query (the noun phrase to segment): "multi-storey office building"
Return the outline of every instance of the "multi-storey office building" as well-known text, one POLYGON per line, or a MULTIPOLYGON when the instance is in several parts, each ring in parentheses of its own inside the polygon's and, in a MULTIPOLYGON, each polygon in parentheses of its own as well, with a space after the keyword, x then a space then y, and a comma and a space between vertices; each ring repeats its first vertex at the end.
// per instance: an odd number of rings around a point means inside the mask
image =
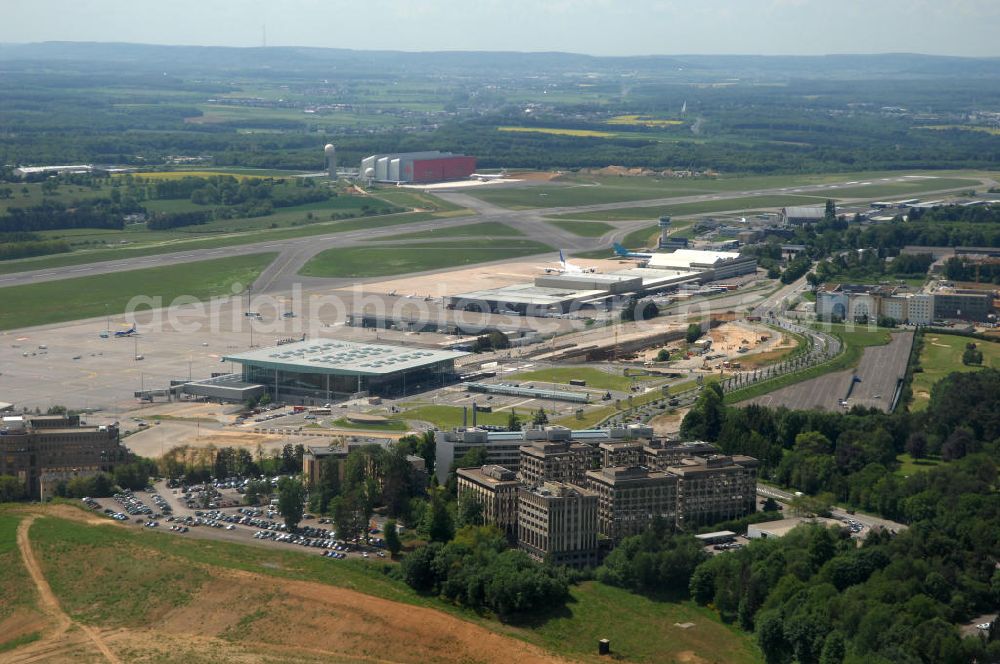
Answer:
POLYGON ((518 527, 518 492, 522 485, 517 480, 515 472, 498 465, 487 465, 480 468, 463 468, 457 470, 457 489, 459 505, 468 500, 477 500, 483 507, 483 517, 486 524, 495 525, 511 537, 516 535, 518 527))
POLYGON ((616 542, 626 537, 638 534, 647 529, 654 520, 659 519, 673 525, 677 516, 677 476, 664 472, 651 470, 639 466, 627 467, 611 467, 587 472, 587 487, 598 495, 598 527, 601 534, 616 542))
POLYGON ((535 486, 547 481, 565 482, 579 484, 583 482, 585 472, 599 466, 599 456, 598 449, 592 445, 567 441, 537 441, 520 447, 519 477, 526 486, 535 486))
POLYGON ((9 475, 18 478, 30 499, 44 499, 53 497, 58 483, 79 476, 89 476, 101 472, 111 473, 116 465, 128 461, 130 455, 126 447, 121 444, 118 425, 86 426, 81 424, 78 416, 38 416, 24 415, 3 417, 0 427, 0 475, 9 475))
POLYGON ((600 467, 624 467, 641 465, 642 460, 644 443, 640 440, 626 440, 601 443, 598 447, 601 457, 600 467))
POLYGON ((654 470, 664 470, 671 466, 679 464, 683 459, 716 454, 718 450, 713 444, 703 441, 683 442, 668 440, 652 439, 643 446, 641 465, 654 470))
POLYGON ((741 517, 753 513, 756 509, 756 485, 758 461, 751 457, 739 455, 729 456, 716 455, 711 457, 686 459, 679 465, 667 468, 667 472, 677 478, 677 526, 682 529, 693 529, 700 526, 741 517))
POLYGON ((581 487, 559 482, 546 482, 536 488, 520 488, 518 495, 518 546, 534 559, 540 561, 548 561, 557 565, 580 566, 595 566, 598 562, 598 499, 596 494, 581 487))

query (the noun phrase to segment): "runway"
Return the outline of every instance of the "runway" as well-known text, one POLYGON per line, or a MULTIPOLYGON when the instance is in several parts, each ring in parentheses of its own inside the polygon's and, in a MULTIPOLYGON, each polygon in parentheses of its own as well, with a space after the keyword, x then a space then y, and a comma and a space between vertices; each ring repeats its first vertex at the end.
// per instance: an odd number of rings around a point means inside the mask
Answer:
MULTIPOLYGON (((253 291, 263 293, 287 293, 296 283, 308 287, 340 285, 348 280, 318 279, 300 276, 298 272, 309 259, 327 249, 365 245, 376 239, 414 232, 446 228, 472 223, 502 223, 520 230, 526 237, 569 252, 594 250, 619 241, 632 231, 650 224, 657 216, 651 212, 650 219, 613 222, 616 228, 598 238, 581 237, 546 222, 546 217, 575 212, 594 212, 743 198, 747 196, 814 193, 834 193, 839 188, 857 187, 856 183, 811 185, 628 201, 580 206, 570 206, 513 211, 493 205, 466 193, 441 191, 434 193, 442 199, 472 210, 470 215, 437 218, 408 224, 378 227, 379 217, 371 217, 373 227, 337 233, 335 223, 329 233, 272 241, 264 240, 222 248, 188 249, 175 252, 63 267, 24 271, 0 275, 0 287, 13 286, 206 260, 218 257, 278 251, 279 255, 255 282, 253 291)), ((924 192, 928 195, 968 189, 964 187, 924 192)), ((992 180, 982 179, 982 186, 993 184, 992 180)), ((867 199, 843 199, 845 203, 867 199)), ((741 207, 727 212, 740 212, 741 207)), ((892 181, 905 180, 900 176, 892 181)), ((728 211, 720 211, 713 214, 724 214, 728 211)))

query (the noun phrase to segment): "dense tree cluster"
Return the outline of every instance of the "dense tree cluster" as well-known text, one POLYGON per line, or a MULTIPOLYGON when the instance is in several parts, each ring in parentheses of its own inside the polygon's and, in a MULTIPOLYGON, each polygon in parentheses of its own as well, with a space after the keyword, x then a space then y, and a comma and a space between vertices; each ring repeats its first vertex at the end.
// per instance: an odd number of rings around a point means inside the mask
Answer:
POLYGON ((556 608, 567 600, 569 584, 566 575, 559 569, 534 563, 524 552, 508 549, 506 540, 496 528, 470 526, 459 530, 448 544, 436 542, 408 554, 402 564, 402 575, 407 584, 418 591, 439 596, 460 605, 479 610, 485 609, 504 617, 556 608))
POLYGON ((739 408, 726 408, 717 390, 707 386, 681 424, 681 433, 684 438, 715 441, 727 453, 746 454, 761 459, 761 475, 809 494, 830 493, 837 500, 908 523, 923 514, 923 501, 903 499, 911 493, 921 493, 924 473, 903 479, 892 472, 898 467, 897 455, 912 449, 918 452, 915 456, 939 455, 946 460, 954 460, 983 451, 1000 440, 1000 370, 986 369, 972 373, 952 373, 933 386, 929 407, 922 414, 892 413, 856 408, 847 413, 770 409, 755 405, 739 408))
POLYGON ((81 200, 68 204, 56 201, 44 201, 37 205, 26 208, 10 207, 5 215, 0 216, 0 232, 30 232, 61 229, 92 228, 120 230, 124 228, 124 215, 145 212, 135 201, 127 200, 115 202, 107 198, 81 200))
POLYGON ((488 334, 477 336, 472 347, 472 352, 476 353, 489 352, 497 350, 503 350, 510 347, 510 340, 506 334, 498 330, 491 330, 488 334))
MULTIPOLYGON (((412 453, 428 454, 426 436, 409 436, 403 441, 387 448, 370 445, 352 451, 344 462, 332 456, 324 460, 318 479, 309 489, 309 504, 311 510, 332 515, 338 533, 345 538, 353 538, 366 533, 369 520, 375 508, 380 507, 390 516, 405 519, 408 524, 414 520, 413 498, 423 494, 425 489, 406 456, 412 453)), ((428 455, 433 463, 433 450, 428 455)))
POLYGON ((808 257, 803 256, 792 261, 782 273, 780 279, 783 284, 790 284, 804 276, 809 270, 811 266, 811 262, 808 257))
POLYGON ((168 213, 156 213, 149 215, 146 226, 149 230, 164 230, 195 225, 201 225, 213 220, 214 216, 212 212, 205 210, 197 210, 195 211, 168 213))
POLYGON ((167 451, 158 461, 158 474, 169 479, 178 480, 182 479, 189 483, 198 483, 206 481, 213 477, 222 478, 239 476, 252 477, 267 475, 295 474, 301 472, 304 448, 301 444, 295 445, 288 444, 266 456, 261 448, 253 456, 245 448, 211 448, 207 450, 201 450, 187 446, 179 446, 167 451))
POLYGON ((659 308, 653 300, 649 299, 641 299, 633 294, 625 303, 621 311, 620 317, 623 322, 627 322, 651 320, 659 315, 659 308))
POLYGON ((923 512, 907 530, 894 535, 873 531, 860 548, 843 533, 820 526, 802 526, 780 540, 760 540, 743 549, 712 558, 695 569, 689 585, 694 600, 714 606, 726 620, 737 621, 743 629, 754 630, 767 661, 829 664, 870 662, 880 664, 907 662, 931 664, 1000 661, 1000 638, 989 643, 977 635, 962 639, 954 625, 995 608, 1000 600, 1000 575, 993 560, 1000 544, 1000 497, 996 492, 996 455, 982 455, 921 474, 926 488, 905 498, 923 503, 923 512))
POLYGON ((68 242, 61 240, 40 240, 18 241, 8 241, 0 238, 0 261, 70 252, 72 249, 68 242))
POLYGON ((114 481, 111 475, 102 472, 93 475, 76 477, 57 484, 55 490, 55 495, 59 497, 72 498, 95 497, 108 497, 114 493, 114 481))
POLYGON ((657 520, 644 534, 623 539, 605 559, 602 566, 597 569, 595 575, 599 581, 643 593, 670 596, 684 595, 687 591, 689 580, 696 567, 708 557, 699 541, 690 535, 680 536, 673 535, 671 525, 657 520))

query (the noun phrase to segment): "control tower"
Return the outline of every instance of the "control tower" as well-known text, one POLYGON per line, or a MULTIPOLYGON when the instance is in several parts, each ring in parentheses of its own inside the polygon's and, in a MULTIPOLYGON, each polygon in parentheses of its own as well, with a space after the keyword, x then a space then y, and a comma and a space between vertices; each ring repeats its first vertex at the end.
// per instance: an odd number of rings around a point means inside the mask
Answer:
POLYGON ((658 226, 660 231, 659 244, 659 248, 665 248, 669 242, 669 234, 671 226, 671 216, 665 215, 659 218, 658 226))
POLYGON ((327 172, 330 179, 335 180, 337 179, 337 175, 336 171, 337 167, 337 162, 335 146, 332 144, 327 144, 324 148, 324 152, 327 172))

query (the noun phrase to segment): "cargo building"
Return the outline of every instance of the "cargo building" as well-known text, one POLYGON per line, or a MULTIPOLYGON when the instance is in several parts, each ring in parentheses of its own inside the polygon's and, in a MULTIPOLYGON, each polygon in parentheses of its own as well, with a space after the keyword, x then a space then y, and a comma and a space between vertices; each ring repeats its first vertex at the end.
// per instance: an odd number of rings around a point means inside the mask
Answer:
POLYGON ((370 155, 361 161, 361 172, 376 182, 405 183, 427 183, 468 178, 476 169, 476 157, 438 151, 370 155))

